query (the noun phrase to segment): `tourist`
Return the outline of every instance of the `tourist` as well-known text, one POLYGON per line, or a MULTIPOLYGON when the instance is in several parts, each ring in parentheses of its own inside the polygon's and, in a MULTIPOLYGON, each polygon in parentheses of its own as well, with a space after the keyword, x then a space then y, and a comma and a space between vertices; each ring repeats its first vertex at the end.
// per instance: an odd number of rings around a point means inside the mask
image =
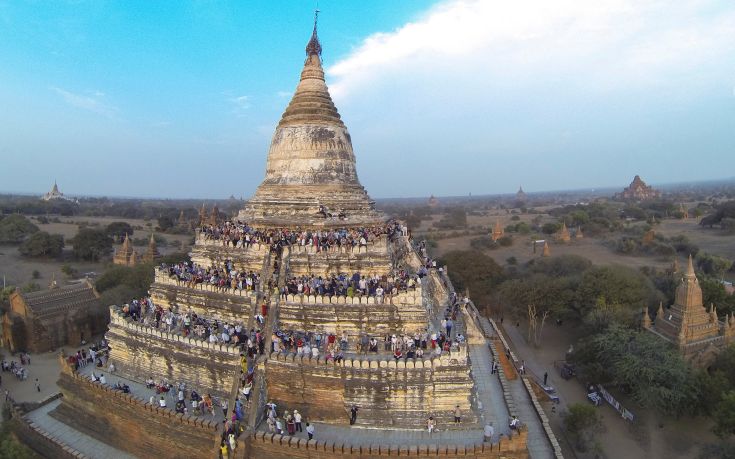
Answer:
POLYGON ((355 405, 352 405, 350 412, 350 425, 354 425, 356 421, 359 408, 355 405))
POLYGON ((220 402, 220 405, 223 412, 223 417, 225 417, 226 418, 228 410, 228 400, 224 398, 222 398, 220 402))
POLYGON ((434 416, 430 416, 427 422, 427 429, 429 433, 430 434, 434 432, 436 427, 436 422, 433 417, 434 416))
POLYGON ((456 405, 454 412, 454 423, 456 424, 460 424, 461 422, 461 410, 459 405, 456 405))
POLYGON ((106 383, 106 379, 104 374, 100 374, 99 380, 100 384, 105 385, 106 383))
POLYGON ((484 426, 484 442, 491 443, 492 443, 492 439, 494 435, 494 429, 493 424, 494 423, 490 422, 484 426))
POLYGON ((315 429, 314 425, 307 422, 306 425, 306 431, 309 440, 312 440, 314 435, 315 429))
POLYGON ((286 425, 287 431, 290 436, 294 436, 296 431, 295 422, 293 417, 290 413, 286 418, 286 425))
POLYGON ((160 396, 159 405, 159 407, 164 408, 166 407, 166 401, 164 395, 160 396))
POLYGON ((297 411, 299 410, 294 410, 294 414, 293 414, 295 426, 295 430, 299 431, 297 432, 302 432, 302 415, 297 411))
POLYGON ((275 421, 276 428, 276 432, 280 435, 284 434, 283 433, 283 426, 281 421, 280 418, 276 418, 275 421))
POLYGON ((222 440, 220 446, 220 459, 227 459, 229 458, 228 447, 224 440, 222 440))
POLYGON ((236 449, 236 439, 235 434, 231 432, 228 437, 229 441, 230 451, 232 451, 234 453, 236 449))
POLYGON ((269 432, 274 433, 275 431, 275 422, 274 418, 270 417, 268 417, 267 420, 266 420, 269 432))
POLYGON ((252 388, 252 382, 250 382, 243 387, 242 392, 245 397, 246 400, 249 404, 252 388))
POLYGON ((543 378, 543 385, 546 386, 547 386, 548 374, 548 372, 545 372, 543 378))
POLYGON ((512 418, 512 419, 509 424, 509 427, 513 430, 518 430, 520 426, 520 421, 515 414, 512 418))
POLYGON ((35 380, 35 386, 38 392, 40 393, 41 391, 39 380, 37 377, 35 380))

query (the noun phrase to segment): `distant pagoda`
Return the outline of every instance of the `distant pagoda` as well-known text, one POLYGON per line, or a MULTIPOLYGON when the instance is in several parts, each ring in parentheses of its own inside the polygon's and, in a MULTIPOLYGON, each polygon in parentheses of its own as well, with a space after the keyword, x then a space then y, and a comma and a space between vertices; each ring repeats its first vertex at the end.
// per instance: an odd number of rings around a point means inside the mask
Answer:
POLYGON ((641 201, 661 198, 661 192, 649 186, 641 179, 639 175, 636 175, 630 185, 621 192, 615 195, 614 199, 625 201, 641 201))
POLYGON ((526 202, 527 200, 527 195, 523 190, 522 186, 520 186, 518 191, 516 194, 516 200, 522 202, 526 202))
POLYGON ((138 261, 138 254, 133 247, 133 245, 129 238, 128 234, 126 233, 121 247, 116 250, 113 256, 113 263, 118 265, 127 266, 131 267, 136 265, 138 261))
POLYGON ((75 199, 65 196, 59 189, 55 180, 54 184, 51 190, 43 195, 40 200, 47 201, 59 200, 70 201, 75 201, 75 199))
POLYGON ((499 239, 503 237, 504 233, 504 229, 503 228, 498 220, 496 220, 496 222, 492 230, 491 234, 491 238, 493 242, 495 242, 499 239))

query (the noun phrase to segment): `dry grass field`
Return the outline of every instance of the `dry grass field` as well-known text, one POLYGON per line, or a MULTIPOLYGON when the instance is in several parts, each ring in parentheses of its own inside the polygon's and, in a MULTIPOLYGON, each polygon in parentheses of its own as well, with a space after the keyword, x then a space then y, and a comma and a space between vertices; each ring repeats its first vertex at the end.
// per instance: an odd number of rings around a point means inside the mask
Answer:
MULTIPOLYGON (((112 217, 60 217, 58 223, 39 224, 35 219, 31 219, 41 230, 53 234, 62 234, 65 239, 66 246, 61 260, 51 259, 37 259, 24 257, 19 254, 17 245, 0 245, 0 287, 4 277, 6 285, 14 285, 21 286, 31 282, 36 282, 43 288, 47 287, 53 275, 61 282, 67 278, 61 271, 62 265, 67 264, 78 271, 80 275, 91 272, 99 274, 104 271, 105 267, 110 261, 109 259, 98 262, 88 262, 75 260, 72 256, 72 248, 69 240, 77 234, 80 224, 86 224, 93 228, 103 228, 114 221, 125 221, 135 228, 134 239, 149 238, 150 234, 150 228, 155 226, 155 221, 147 222, 143 220, 127 219, 112 217), (39 279, 33 279, 33 271, 37 271, 41 274, 39 279)), ((193 239, 193 234, 183 235, 159 234, 167 240, 166 246, 159 247, 159 251, 163 254, 181 251, 188 251, 193 239), (173 246, 174 241, 181 241, 181 249, 173 246)), ((135 248, 142 254, 145 250, 145 246, 135 248)))

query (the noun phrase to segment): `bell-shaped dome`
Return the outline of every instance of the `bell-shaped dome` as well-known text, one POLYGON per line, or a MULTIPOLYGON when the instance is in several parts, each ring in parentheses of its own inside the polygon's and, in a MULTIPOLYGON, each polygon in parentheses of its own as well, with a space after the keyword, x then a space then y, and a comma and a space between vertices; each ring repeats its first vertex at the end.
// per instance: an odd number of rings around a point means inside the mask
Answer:
POLYGON ((249 222, 271 225, 285 225, 356 224, 374 223, 383 217, 373 209, 373 204, 357 177, 356 164, 350 136, 332 100, 325 82, 321 59, 321 45, 318 39, 315 23, 314 31, 306 48, 306 58, 298 86, 274 133, 268 155, 265 178, 252 198, 238 217, 249 222))

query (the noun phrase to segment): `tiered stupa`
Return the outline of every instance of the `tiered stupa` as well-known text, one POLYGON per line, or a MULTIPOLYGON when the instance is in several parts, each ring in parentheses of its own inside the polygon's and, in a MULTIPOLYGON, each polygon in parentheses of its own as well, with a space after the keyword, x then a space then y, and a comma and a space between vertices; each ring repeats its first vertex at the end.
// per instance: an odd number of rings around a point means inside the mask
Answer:
POLYGON ((203 209, 191 257, 193 263, 216 274, 218 282, 200 281, 180 270, 182 265, 157 268, 149 293, 154 305, 207 323, 238 324, 254 347, 221 341, 219 333, 207 339, 150 317, 135 321, 128 307, 111 306, 111 325, 107 334, 116 378, 141 382, 148 380, 176 382, 215 399, 215 415, 174 415, 169 407, 150 406, 148 394, 134 393, 132 397, 102 390, 74 371, 65 370, 59 383, 65 395, 53 416, 125 451, 146 458, 155 449, 156 457, 210 457, 218 450, 224 425, 219 407, 227 402, 227 418, 243 398, 244 381, 253 381, 234 458, 348 457, 373 458, 398 455, 418 458, 438 454, 446 458, 528 459, 527 430, 509 431, 507 421, 522 408, 538 439, 533 444, 547 457, 554 448, 535 413, 528 380, 508 382, 500 366, 500 378, 490 375, 489 366, 494 359, 505 358, 485 336, 493 334, 490 321, 480 317, 472 302, 450 302, 454 290, 444 270, 438 270, 411 243, 406 228, 377 212, 357 177, 351 139, 328 94, 321 62, 321 50, 315 24, 298 88, 275 131, 268 157, 265 180, 234 221, 212 226, 203 209), (276 434, 268 427, 268 404, 273 403, 283 424, 282 412, 297 410, 306 422, 317 423, 316 439, 308 440, 304 432, 276 434), (454 326, 442 351, 431 343, 433 336, 440 340, 446 314, 454 315, 454 326), (494 421, 496 434, 492 442, 483 442, 483 425, 494 421), (324 283, 338 280, 349 284, 327 290, 324 283), (430 419, 440 431, 423 435, 430 419), (515 382, 523 397, 517 398, 508 387, 515 382), (374 284, 364 292, 354 291, 370 279, 374 284), (293 336, 295 345, 287 346, 283 335, 293 336), (454 422, 455 410, 461 410, 461 424, 454 422), (221 281, 227 276, 236 276, 242 282, 221 281), (350 423, 352 407, 360 412, 350 423), (416 354, 416 339, 424 354, 416 354))
POLYGON ((151 235, 149 242, 148 247, 142 258, 143 262, 153 262, 159 259, 161 256, 160 252, 158 251, 156 242, 153 232, 151 235))
POLYGON ((556 239, 560 242, 567 243, 571 241, 571 236, 569 231, 564 221, 562 221, 562 226, 556 235, 556 239))
POLYGON ((137 263, 138 255, 137 251, 133 247, 133 245, 129 238, 128 234, 126 233, 121 247, 116 250, 113 256, 113 263, 116 264, 126 266, 133 266, 137 263))
POLYGON ((674 304, 666 311, 660 303, 653 325, 646 307, 644 311, 643 327, 677 346, 684 357, 695 366, 706 367, 712 362, 718 353, 732 342, 735 336, 735 316, 727 315, 723 321, 719 320, 714 304, 707 310, 703 304, 702 291, 694 270, 691 255, 688 261, 687 269, 677 289, 674 304))
POLYGON ((375 224, 384 218, 374 210, 374 204, 358 180, 351 138, 331 98, 325 81, 321 58, 322 51, 315 28, 306 49, 307 56, 298 86, 273 135, 267 161, 265 178, 239 215, 241 220, 259 224, 272 225, 317 224, 342 226, 346 224, 375 224))

